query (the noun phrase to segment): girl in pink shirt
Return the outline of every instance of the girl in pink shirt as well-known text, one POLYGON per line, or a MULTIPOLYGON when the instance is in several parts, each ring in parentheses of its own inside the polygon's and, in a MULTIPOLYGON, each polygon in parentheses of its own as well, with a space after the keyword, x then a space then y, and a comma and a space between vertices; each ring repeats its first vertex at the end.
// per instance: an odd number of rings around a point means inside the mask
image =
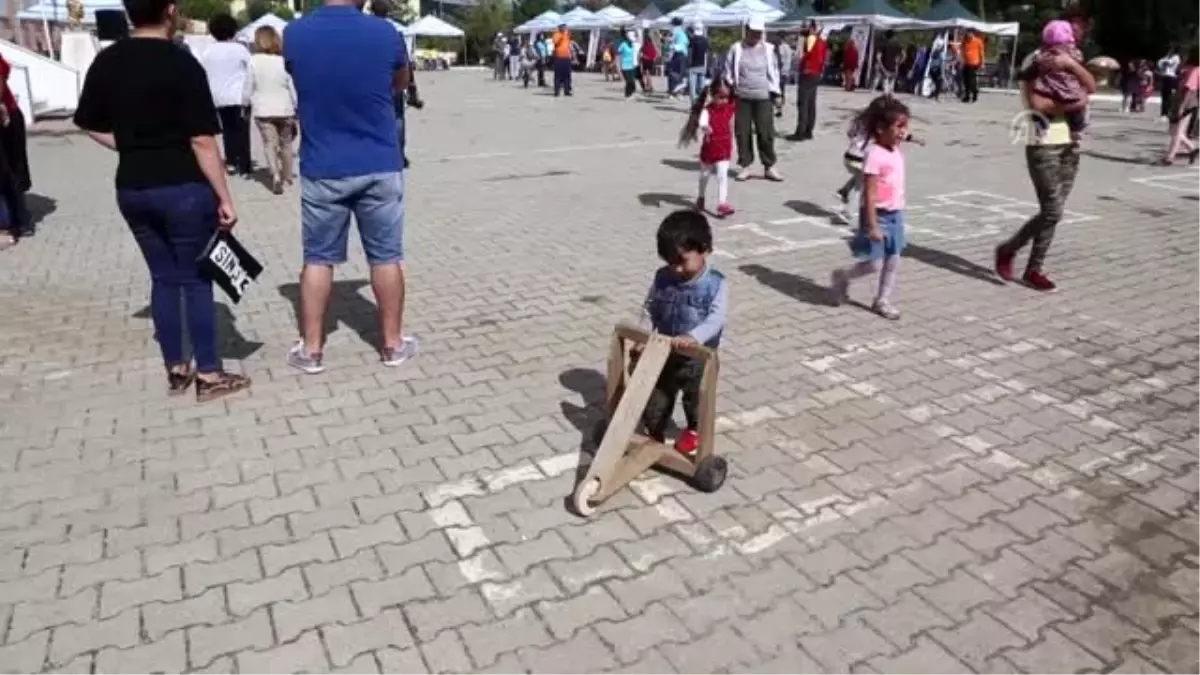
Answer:
POLYGON ((862 114, 862 124, 872 139, 863 164, 865 184, 858 230, 849 245, 858 262, 833 272, 831 285, 835 305, 847 299, 850 283, 853 279, 879 273, 878 291, 871 308, 874 312, 888 319, 897 320, 901 314, 890 304, 890 297, 895 286, 901 253, 906 244, 904 210, 906 204, 905 165, 900 146, 908 137, 909 109, 895 98, 887 97, 885 101, 874 101, 862 114))

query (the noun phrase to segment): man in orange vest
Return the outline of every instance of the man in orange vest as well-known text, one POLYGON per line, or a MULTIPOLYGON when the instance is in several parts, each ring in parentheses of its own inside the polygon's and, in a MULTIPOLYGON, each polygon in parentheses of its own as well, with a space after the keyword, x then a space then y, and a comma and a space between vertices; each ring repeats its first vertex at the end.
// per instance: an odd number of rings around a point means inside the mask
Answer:
POLYGON ((984 42, 982 38, 975 29, 968 29, 967 34, 962 41, 961 50, 963 69, 963 85, 962 102, 977 102, 979 91, 978 73, 983 64, 984 42))
POLYGON ((566 96, 572 96, 572 49, 570 33, 565 24, 560 24, 553 37, 554 96, 558 97, 564 91, 566 96))

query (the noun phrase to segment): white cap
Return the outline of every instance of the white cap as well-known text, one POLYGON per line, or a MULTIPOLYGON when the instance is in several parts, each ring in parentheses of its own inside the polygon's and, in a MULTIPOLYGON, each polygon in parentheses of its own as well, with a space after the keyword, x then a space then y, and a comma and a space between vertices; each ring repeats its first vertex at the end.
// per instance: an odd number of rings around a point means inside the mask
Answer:
POLYGON ((764 18, 757 16, 752 16, 747 22, 746 29, 749 30, 762 32, 766 29, 764 18))
POLYGON ((704 31, 704 27, 701 21, 697 20, 692 25, 692 30, 693 34, 698 35, 703 35, 704 31))

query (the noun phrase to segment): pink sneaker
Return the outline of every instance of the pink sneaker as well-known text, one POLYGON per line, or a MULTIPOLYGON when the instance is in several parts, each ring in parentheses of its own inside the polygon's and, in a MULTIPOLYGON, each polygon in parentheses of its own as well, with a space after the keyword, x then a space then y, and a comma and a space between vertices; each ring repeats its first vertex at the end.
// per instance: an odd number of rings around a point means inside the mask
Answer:
POLYGON ((735 212, 734 208, 730 205, 726 203, 718 204, 716 215, 720 218, 725 218, 734 214, 735 212))

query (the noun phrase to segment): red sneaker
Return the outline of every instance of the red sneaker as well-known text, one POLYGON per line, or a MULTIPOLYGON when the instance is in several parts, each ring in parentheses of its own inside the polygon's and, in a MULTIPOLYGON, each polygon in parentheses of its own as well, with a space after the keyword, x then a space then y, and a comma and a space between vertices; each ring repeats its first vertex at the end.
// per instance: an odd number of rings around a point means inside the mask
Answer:
POLYGON ((1014 255, 1010 254, 1004 252, 1000 246, 995 251, 995 259, 994 266, 996 274, 1005 281, 1014 281, 1013 263, 1014 255))
POLYGON ((681 432, 674 445, 675 450, 683 454, 690 454, 695 452, 699 445, 699 436, 697 432, 689 429, 681 432))
POLYGON ((1024 283, 1033 289, 1044 292, 1053 292, 1057 290, 1057 285, 1043 273, 1036 270, 1030 270, 1025 273, 1023 279, 1024 283))
POLYGON ((706 208, 705 197, 699 197, 696 201, 695 205, 695 209, 697 212, 704 213, 706 208))
POLYGON ((719 218, 725 218, 734 214, 735 212, 734 208, 730 205, 726 203, 723 203, 718 205, 716 213, 719 218))

